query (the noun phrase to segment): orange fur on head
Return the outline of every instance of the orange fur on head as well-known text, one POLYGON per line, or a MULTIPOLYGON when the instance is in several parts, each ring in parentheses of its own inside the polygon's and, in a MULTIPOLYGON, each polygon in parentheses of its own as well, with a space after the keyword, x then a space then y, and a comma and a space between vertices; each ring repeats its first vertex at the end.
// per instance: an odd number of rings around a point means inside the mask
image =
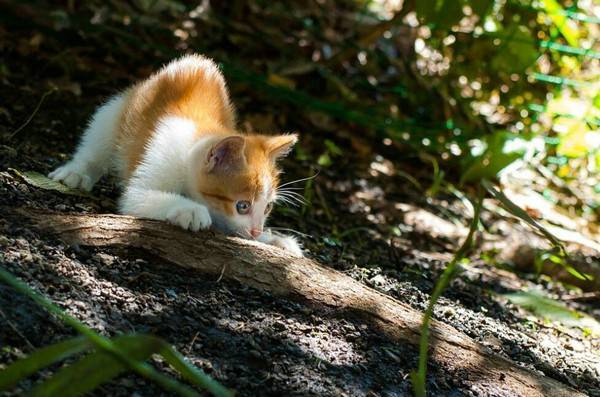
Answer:
POLYGON ((234 210, 232 203, 241 200, 256 201, 262 193, 273 199, 279 182, 279 171, 276 165, 277 159, 288 153, 297 141, 297 135, 293 134, 288 135, 270 136, 254 134, 250 135, 237 135, 225 138, 214 145, 213 149, 218 146, 221 142, 230 140, 234 137, 244 142, 241 151, 232 150, 224 155, 230 157, 220 160, 226 163, 220 167, 213 168, 210 158, 210 152, 205 158, 207 165, 197 174, 197 185, 200 193, 210 202, 221 207, 223 212, 232 215, 234 210))

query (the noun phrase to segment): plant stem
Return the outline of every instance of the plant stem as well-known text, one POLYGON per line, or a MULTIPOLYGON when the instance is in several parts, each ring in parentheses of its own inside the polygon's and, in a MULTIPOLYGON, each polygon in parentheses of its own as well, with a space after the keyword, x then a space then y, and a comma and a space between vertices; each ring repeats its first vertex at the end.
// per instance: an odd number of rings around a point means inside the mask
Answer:
POLYGON ((423 316, 423 320, 421 328, 421 334, 419 346, 419 359, 417 372, 412 372, 411 377, 413 382, 414 394, 418 397, 426 397, 426 386, 425 382, 426 376, 429 330, 429 326, 433 312, 434 307, 442 293, 456 274, 458 269, 457 266, 460 261, 466 254, 471 246, 474 234, 477 229, 479 222, 479 218, 484 196, 484 191, 480 186, 478 189, 478 196, 473 217, 468 234, 463 243, 457 251, 451 261, 443 272, 434 288, 427 308, 423 316))

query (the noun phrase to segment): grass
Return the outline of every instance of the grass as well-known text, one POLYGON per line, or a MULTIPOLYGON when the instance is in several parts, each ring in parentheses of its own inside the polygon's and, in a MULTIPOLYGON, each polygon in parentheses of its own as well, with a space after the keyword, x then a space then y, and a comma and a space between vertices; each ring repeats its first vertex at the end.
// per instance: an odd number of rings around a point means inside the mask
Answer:
POLYGON ((54 395, 69 396, 81 395, 110 380, 128 369, 158 384, 166 390, 181 396, 190 397, 201 396, 195 390, 171 377, 156 370, 145 361, 153 355, 159 355, 188 381, 208 391, 216 397, 232 397, 233 393, 186 361, 180 353, 162 339, 147 335, 124 335, 109 339, 99 334, 62 310, 43 296, 37 293, 4 269, 0 269, 0 281, 10 286, 20 293, 26 296, 68 325, 75 329, 82 337, 58 343, 33 352, 30 356, 16 361, 0 372, 0 391, 8 389, 26 377, 51 364, 57 362, 93 347, 96 350, 75 363, 61 369, 51 378, 34 388, 32 394, 38 396, 54 395))
POLYGON ((469 231, 467 236, 442 274, 435 286, 428 305, 423 317, 419 347, 419 358, 417 370, 412 372, 411 376, 414 392, 417 397, 426 397, 426 376, 428 356, 429 328, 433 313, 433 309, 439 298, 450 282, 457 274, 459 269, 458 265, 462 259, 466 256, 472 245, 474 235, 477 230, 479 223, 479 218, 482 206, 484 195, 484 190, 479 187, 477 200, 474 207, 474 212, 469 231))

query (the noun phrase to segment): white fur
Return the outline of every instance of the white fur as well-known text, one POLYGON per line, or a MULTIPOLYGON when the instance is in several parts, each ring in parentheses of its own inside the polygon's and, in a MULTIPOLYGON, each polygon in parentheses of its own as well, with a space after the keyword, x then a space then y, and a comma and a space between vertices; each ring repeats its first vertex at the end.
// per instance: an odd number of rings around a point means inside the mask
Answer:
POLYGON ((84 133, 72 160, 49 174, 50 179, 59 181, 72 188, 79 188, 90 191, 99 178, 107 172, 111 165, 111 157, 114 151, 114 140, 116 131, 124 102, 122 94, 113 97, 96 111, 84 133))
POLYGON ((165 66, 164 65, 163 71, 167 73, 172 77, 176 77, 178 74, 185 73, 201 70, 206 78, 224 81, 218 67, 212 60, 203 56, 195 55, 186 55, 171 62, 165 66))
POLYGON ((120 212, 126 214, 160 220, 166 220, 185 229, 196 231, 210 227, 212 222, 208 209, 203 205, 184 197, 180 194, 141 188, 129 185, 125 191, 120 201, 120 212))
POLYGON ((183 196, 185 190, 191 149, 194 145, 194 135, 196 127, 192 121, 181 117, 167 117, 161 120, 153 137, 147 147, 141 163, 134 172, 120 201, 120 209, 122 213, 155 219, 166 220, 185 229, 195 231, 208 228, 212 222, 209 212, 206 206, 183 196))
POLYGON ((271 230, 267 230, 259 236, 257 240, 266 244, 272 245, 283 249, 287 251, 296 257, 303 257, 303 253, 300 245, 294 237, 281 235, 272 233, 271 230))

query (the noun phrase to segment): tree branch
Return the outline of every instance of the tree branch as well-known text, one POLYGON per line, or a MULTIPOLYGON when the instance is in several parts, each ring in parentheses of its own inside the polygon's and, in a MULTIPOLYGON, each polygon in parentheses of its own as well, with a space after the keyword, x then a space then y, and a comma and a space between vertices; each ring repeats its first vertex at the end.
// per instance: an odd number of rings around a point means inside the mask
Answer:
MULTIPOLYGON (((393 340, 402 343, 418 344, 422 313, 405 304, 372 289, 339 272, 306 258, 296 259, 287 255, 285 251, 259 243, 207 232, 201 233, 189 233, 162 222, 113 215, 67 214, 22 208, 18 209, 0 208, 0 215, 13 222, 26 223, 39 230, 48 232, 72 244, 101 247, 120 247, 141 249, 179 266, 241 283, 280 296, 288 296, 316 305, 329 307, 358 318, 393 340)), ((502 390, 502 395, 527 396, 583 396, 575 390, 553 379, 539 375, 495 354, 452 327, 434 320, 430 329, 430 357, 437 364, 454 375, 463 384, 486 395, 502 390)))

